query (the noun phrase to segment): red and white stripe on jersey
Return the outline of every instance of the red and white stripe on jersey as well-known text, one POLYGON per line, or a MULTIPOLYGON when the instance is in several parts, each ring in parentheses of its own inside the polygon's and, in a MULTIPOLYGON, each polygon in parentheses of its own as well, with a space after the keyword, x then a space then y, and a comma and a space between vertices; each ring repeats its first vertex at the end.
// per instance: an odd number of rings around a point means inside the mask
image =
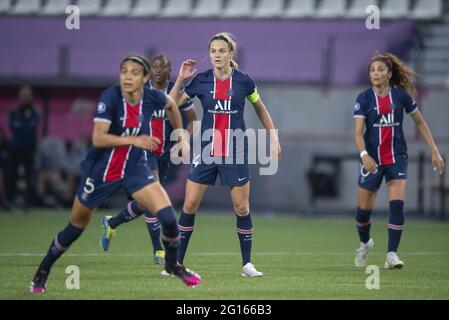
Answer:
MULTIPOLYGON (((118 180, 123 178, 127 162, 132 146, 120 146, 112 149, 106 168, 103 179, 104 182, 110 182, 118 180)), ((140 128, 140 123, 139 119, 142 114, 142 101, 140 101, 138 105, 132 106, 125 101, 123 101, 124 110, 124 114, 122 126, 126 129, 127 128, 140 128)))
POLYGON ((156 137, 162 142, 158 145, 157 149, 153 150, 152 152, 158 155, 160 155, 164 152, 165 138, 165 129, 166 124, 165 119, 161 118, 155 118, 150 120, 150 135, 154 137, 156 137))
MULTIPOLYGON (((157 149, 153 150, 152 152, 158 155, 162 155, 164 151, 165 139, 165 128, 166 130, 165 123, 165 115, 164 118, 157 118, 151 119, 150 124, 150 135, 153 136, 157 137, 162 142, 158 145, 157 149)), ((164 93, 167 94, 168 88, 168 86, 161 90, 158 89, 153 87, 151 80, 150 79, 149 84, 151 89, 159 91, 164 93)))
MULTIPOLYGON (((211 155, 214 156, 229 156, 229 141, 231 121, 231 114, 226 114, 214 113, 213 126, 212 150, 211 155)), ((223 100, 222 108, 226 111, 230 111, 231 101, 232 80, 232 76, 227 79, 223 80, 214 77, 214 88, 213 99, 217 100, 217 104, 221 104, 221 100, 223 100)))
MULTIPOLYGON (((385 127, 383 126, 379 126, 379 138, 378 153, 379 165, 389 165, 395 163, 394 150, 394 142, 393 144, 394 136, 394 126, 385 127)), ((385 97, 381 97, 375 94, 376 99, 377 111, 378 115, 385 115, 393 113, 392 105, 393 105, 391 94, 391 90, 385 97)))

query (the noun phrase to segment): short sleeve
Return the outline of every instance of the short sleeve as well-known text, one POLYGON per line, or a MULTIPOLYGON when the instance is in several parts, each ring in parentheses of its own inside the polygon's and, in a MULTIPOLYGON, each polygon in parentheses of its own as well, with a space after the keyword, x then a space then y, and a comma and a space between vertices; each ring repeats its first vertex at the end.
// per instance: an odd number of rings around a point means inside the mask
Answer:
POLYGON ((185 86, 184 91, 191 99, 198 95, 199 95, 200 89, 200 82, 197 75, 185 86))
POLYGON ((411 114, 417 111, 418 109, 416 102, 408 93, 404 91, 403 100, 404 110, 405 108, 406 113, 411 114))
POLYGON ((190 100, 184 104, 179 107, 180 110, 182 111, 186 111, 191 109, 194 108, 194 103, 192 99, 190 100))
POLYGON ((367 106, 366 97, 365 99, 361 93, 357 98, 354 105, 353 110, 353 118, 366 118, 367 116, 367 111, 366 113, 367 106))
POLYGON ((100 96, 99 103, 98 103, 94 118, 94 122, 104 122, 111 123, 113 118, 114 106, 115 108, 113 96, 110 91, 104 91, 100 96))
POLYGON ((246 86, 247 90, 246 95, 247 99, 252 103, 256 103, 260 98, 255 81, 253 80, 251 76, 247 75, 246 86))

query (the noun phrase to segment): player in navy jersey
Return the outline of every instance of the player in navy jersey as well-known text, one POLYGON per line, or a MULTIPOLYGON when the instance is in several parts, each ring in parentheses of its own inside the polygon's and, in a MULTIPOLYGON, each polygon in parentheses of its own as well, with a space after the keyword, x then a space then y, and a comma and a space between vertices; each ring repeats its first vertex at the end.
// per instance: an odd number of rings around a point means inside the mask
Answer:
MULTIPOLYGON (((154 150, 160 142, 158 138, 150 136, 149 123, 153 112, 164 108, 178 129, 182 127, 180 114, 176 103, 167 95, 144 86, 148 80, 149 64, 142 56, 133 55, 124 59, 120 66, 120 85, 110 87, 101 94, 94 120, 94 127, 92 137, 93 146, 81 164, 83 173, 73 205, 69 225, 55 236, 31 283, 30 289, 31 293, 43 293, 50 270, 56 261, 82 233, 87 226, 96 208, 118 189, 123 188, 128 194, 141 203, 160 220, 163 228, 163 241, 166 252, 166 268, 188 285, 196 285, 202 279, 196 274, 175 262, 179 244, 179 234, 174 210, 165 191, 152 175, 147 161, 147 150, 154 150)), ((185 136, 180 136, 180 142, 183 152, 189 152, 185 136)))
MULTIPOLYGON (((155 264, 165 264, 165 254, 160 239, 160 223, 157 217, 153 216, 150 212, 146 211, 144 207, 133 200, 117 215, 113 217, 109 216, 105 216, 102 220, 104 230, 101 241, 102 247, 106 252, 109 248, 111 239, 116 233, 114 230, 123 223, 131 221, 145 213, 145 221, 149 232, 153 247, 153 260, 155 264)), ((171 167, 170 154, 170 150, 174 143, 170 139, 173 128, 164 109, 154 111, 150 124, 150 135, 157 138, 162 142, 151 152, 155 155, 149 158, 149 164, 153 175, 163 186, 166 180, 169 168, 171 167)), ((169 80, 171 68, 171 63, 168 57, 164 54, 160 54, 151 59, 150 66, 150 80, 148 84, 150 88, 167 94, 175 83, 169 80)), ((192 134, 192 122, 197 119, 193 101, 189 101, 185 104, 178 107, 185 115, 189 123, 188 128, 189 133, 192 134)))
POLYGON ((251 261, 251 254, 253 227, 249 204, 250 180, 247 143, 240 147, 231 141, 231 130, 246 130, 243 114, 246 98, 252 103, 261 122, 266 129, 270 130, 272 154, 279 159, 281 150, 271 117, 259 96, 254 80, 248 75, 238 70, 238 65, 234 62, 233 57, 237 49, 236 44, 228 33, 221 33, 213 36, 209 43, 209 56, 213 68, 194 76, 196 72, 194 60, 185 60, 180 69, 178 78, 170 94, 180 105, 197 96, 201 102, 203 110, 201 129, 202 149, 207 150, 210 146, 210 154, 214 162, 203 161, 202 154, 193 156, 193 161, 186 185, 185 200, 179 221, 181 240, 178 258, 179 263, 183 263, 189 240, 194 228, 194 218, 208 185, 214 185, 219 174, 222 186, 229 186, 237 223, 236 230, 239 238, 243 264, 242 276, 256 277, 263 276, 262 272, 257 271, 251 261), (206 130, 213 131, 212 137, 207 140, 206 130), (192 77, 194 78, 182 90, 183 83, 192 77), (224 160, 230 157, 237 161, 230 164, 224 160), (243 160, 240 164, 237 158, 243 153, 243 160))
POLYGON ((374 243, 370 236, 371 214, 378 190, 384 177, 388 187, 389 206, 390 210, 388 229, 388 249, 385 264, 385 269, 401 269, 404 264, 397 255, 397 251, 404 226, 404 204, 407 176, 407 147, 402 128, 404 113, 410 114, 416 125, 431 151, 434 170, 438 169, 442 173, 444 169, 444 162, 435 144, 431 133, 413 98, 416 94, 416 90, 412 81, 415 72, 394 55, 390 53, 382 54, 376 53, 370 62, 368 68, 369 76, 372 87, 359 95, 355 104, 353 114, 355 121, 355 142, 360 154, 361 162, 358 193, 358 204, 356 218, 356 225, 361 243, 356 252, 355 266, 360 267, 365 266, 368 252, 373 247, 374 243))

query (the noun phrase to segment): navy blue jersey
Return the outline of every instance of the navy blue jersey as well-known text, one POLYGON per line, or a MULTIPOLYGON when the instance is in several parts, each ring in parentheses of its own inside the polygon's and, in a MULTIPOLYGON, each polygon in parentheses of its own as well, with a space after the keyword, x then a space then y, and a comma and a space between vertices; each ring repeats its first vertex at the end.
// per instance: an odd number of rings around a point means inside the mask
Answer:
POLYGON ((354 118, 364 118, 366 129, 364 135, 367 153, 376 161, 378 165, 390 165, 396 162, 396 157, 400 155, 407 155, 407 148, 402 127, 404 116, 404 110, 408 113, 412 113, 418 110, 415 102, 409 94, 405 90, 392 87, 389 92, 384 97, 377 95, 373 89, 371 88, 361 93, 357 98, 353 113, 354 118))
MULTIPOLYGON (((166 95, 148 87, 144 87, 141 101, 135 105, 131 105, 123 98, 120 85, 115 85, 102 92, 94 119, 94 121, 101 121, 110 123, 110 127, 108 133, 118 136, 136 136, 144 134, 149 135, 150 133, 149 125, 153 114, 165 108, 166 102, 166 95)), ((82 164, 83 173, 93 179, 97 181, 109 182, 119 180, 129 173, 133 174, 141 170, 141 166, 147 166, 147 152, 143 149, 132 146, 120 146, 112 148, 98 148, 92 147, 82 164)))
POLYGON ((9 116, 9 125, 12 135, 11 147, 13 150, 25 152, 34 152, 37 147, 37 134, 40 117, 36 110, 33 108, 28 108, 23 110, 14 110, 10 111, 9 116))
MULTIPOLYGON (((212 129, 213 133, 211 138, 202 142, 202 149, 207 145, 211 144, 211 156, 225 157, 234 155, 242 150, 236 150, 236 142, 232 140, 233 150, 230 150, 230 130, 242 129, 243 133, 246 129, 244 118, 245 99, 253 94, 256 90, 256 85, 253 79, 248 75, 238 70, 233 69, 232 73, 228 78, 224 79, 217 78, 214 74, 212 68, 207 71, 197 74, 185 88, 185 93, 192 98, 197 96, 201 102, 203 110, 203 115, 201 127, 201 135, 203 139, 208 136, 203 134, 207 129, 212 129)), ((247 144, 245 140, 244 148, 245 156, 247 153, 247 144)))
MULTIPOLYGON (((166 113, 165 109, 161 109, 154 112, 150 125, 150 132, 152 136, 158 137, 161 141, 161 145, 155 150, 152 150, 154 154, 161 156, 164 154, 169 154, 172 143, 170 140, 170 136, 173 130, 173 128, 170 122, 166 113)), ((194 106, 192 99, 186 103, 178 107, 183 112, 195 107, 194 106)), ((170 91, 174 85, 174 81, 169 81, 168 85, 165 89, 160 91, 166 94, 170 92, 170 91)), ((150 80, 149 87, 155 90, 152 86, 150 80)))

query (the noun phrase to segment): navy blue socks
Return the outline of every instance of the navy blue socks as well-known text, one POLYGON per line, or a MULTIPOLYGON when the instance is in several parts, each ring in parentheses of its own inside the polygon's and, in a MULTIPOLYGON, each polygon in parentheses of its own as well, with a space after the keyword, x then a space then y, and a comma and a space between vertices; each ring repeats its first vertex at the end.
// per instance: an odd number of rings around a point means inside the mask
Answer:
POLYGON ((400 241, 402 232, 404 228, 404 202, 401 200, 394 200, 390 202, 390 215, 388 227, 388 252, 396 252, 398 248, 400 241))
POLYGON ((237 220, 236 225, 236 229, 240 243, 240 247, 242 256, 243 265, 245 265, 251 261, 251 255, 253 232, 253 226, 251 217, 249 212, 246 216, 240 216, 236 214, 236 218, 237 220))
POLYGON ((357 207, 356 220, 356 225, 360 240, 362 243, 366 243, 369 241, 370 237, 370 231, 371 223, 370 219, 371 211, 373 210, 364 210, 357 207))

